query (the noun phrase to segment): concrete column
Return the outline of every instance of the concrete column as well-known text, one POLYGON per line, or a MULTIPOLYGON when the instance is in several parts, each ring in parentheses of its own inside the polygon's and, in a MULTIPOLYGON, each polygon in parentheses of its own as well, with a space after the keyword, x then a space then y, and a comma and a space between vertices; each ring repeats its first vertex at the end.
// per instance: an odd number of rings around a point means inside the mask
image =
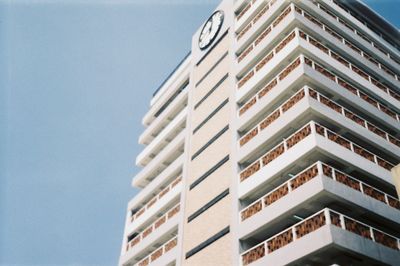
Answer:
POLYGON ((392 174, 395 186, 396 186, 397 193, 400 200, 400 164, 396 166, 397 167, 392 168, 392 174))

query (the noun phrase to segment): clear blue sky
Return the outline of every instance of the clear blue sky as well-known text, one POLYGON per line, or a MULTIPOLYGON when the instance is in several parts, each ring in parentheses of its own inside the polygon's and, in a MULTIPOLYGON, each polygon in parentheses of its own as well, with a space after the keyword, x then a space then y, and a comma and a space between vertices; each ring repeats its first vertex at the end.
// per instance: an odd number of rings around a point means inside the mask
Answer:
MULTIPOLYGON (((186 53, 189 49, 192 34, 209 15, 219 0, 97 0, 64 0, 44 1, 0 0, 0 265, 116 265, 120 250, 127 202, 136 192, 130 185, 131 178, 138 171, 134 166, 134 158, 142 148, 137 143, 137 139, 142 130, 141 119, 147 109, 152 93, 186 53)), ((382 15, 399 27, 399 2, 394 0, 366 1, 382 15)))

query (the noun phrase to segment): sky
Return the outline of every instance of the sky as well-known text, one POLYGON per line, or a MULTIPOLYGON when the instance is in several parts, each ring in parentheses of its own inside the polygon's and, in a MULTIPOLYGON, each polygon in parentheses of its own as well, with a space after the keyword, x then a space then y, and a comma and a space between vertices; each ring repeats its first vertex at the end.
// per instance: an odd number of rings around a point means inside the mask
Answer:
MULTIPOLYGON (((130 186, 131 179, 138 170, 134 165, 135 156, 144 148, 136 142, 143 129, 140 121, 148 108, 152 94, 189 50, 192 35, 208 17, 219 1, 215 0, 91 0, 0 0, 0 265, 74 265, 116 265, 120 254, 127 203, 137 191, 130 186)), ((399 0, 371 0, 366 2, 389 21, 400 27, 399 0)))

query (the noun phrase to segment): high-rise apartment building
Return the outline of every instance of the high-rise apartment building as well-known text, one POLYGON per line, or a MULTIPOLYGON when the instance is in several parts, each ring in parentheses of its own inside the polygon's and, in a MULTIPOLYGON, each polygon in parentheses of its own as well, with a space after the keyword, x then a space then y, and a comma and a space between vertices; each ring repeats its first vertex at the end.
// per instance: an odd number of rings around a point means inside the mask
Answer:
POLYGON ((143 122, 145 129, 138 141, 145 147, 135 161, 143 169, 133 178, 132 185, 142 189, 129 203, 119 265, 274 265, 400 265, 400 205, 391 174, 391 168, 400 162, 400 32, 360 1, 318 0, 260 0, 244 1, 224 0, 193 36, 191 51, 155 93, 143 122))

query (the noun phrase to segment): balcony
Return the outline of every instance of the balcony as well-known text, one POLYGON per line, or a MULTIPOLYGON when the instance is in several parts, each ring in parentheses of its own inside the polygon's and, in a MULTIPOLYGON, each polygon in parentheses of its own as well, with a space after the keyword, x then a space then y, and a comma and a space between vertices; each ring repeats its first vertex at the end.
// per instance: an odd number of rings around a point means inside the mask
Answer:
MULTIPOLYGON (((371 83, 390 96, 399 101, 400 101, 400 95, 392 89, 378 81, 376 78, 372 77, 353 64, 350 63, 342 57, 336 53, 329 49, 324 45, 307 34, 302 31, 301 32, 300 36, 305 40, 317 48, 336 60, 366 80, 371 83)), ((296 12, 300 14, 313 23, 323 29, 323 30, 355 52, 360 56, 370 62, 390 76, 397 81, 398 76, 392 72, 386 67, 380 63, 376 61, 373 57, 356 46, 351 42, 339 35, 321 22, 299 8, 295 7, 296 12)), ((396 81, 395 84, 399 84, 396 81)))
POLYGON ((354 122, 361 126, 390 143, 400 147, 400 140, 397 138, 391 135, 384 130, 373 124, 367 120, 362 118, 353 112, 335 102, 331 100, 327 97, 320 93, 312 89, 309 89, 309 95, 316 100, 321 103, 338 113, 354 122))
POLYGON ((178 65, 170 75, 164 81, 157 90, 150 102, 150 109, 145 115, 142 120, 143 125, 147 126, 151 126, 156 120, 161 121, 163 120, 159 118, 174 109, 177 104, 187 101, 187 94, 188 90, 186 88, 188 81, 190 72, 189 69, 191 61, 191 55, 189 52, 185 57, 178 65))
POLYGON ((281 185, 258 199, 250 205, 243 209, 240 213, 240 217, 242 222, 255 215, 282 198, 283 198, 292 193, 297 189, 317 176, 325 176, 352 189, 381 202, 400 211, 400 202, 392 196, 341 171, 325 163, 317 162, 302 171, 281 185))
MULTIPOLYGON (((273 257, 274 253, 283 248, 288 248, 293 245, 298 241, 302 241, 304 246, 306 244, 304 241, 308 240, 307 245, 302 247, 309 250, 311 246, 320 245, 320 241, 325 241, 324 246, 334 248, 329 244, 341 245, 345 249, 358 249, 364 256, 379 257, 381 252, 387 255, 386 259, 381 260, 387 263, 393 262, 400 259, 400 241, 397 237, 393 236, 364 223, 363 223, 331 209, 326 208, 278 233, 259 244, 241 254, 240 265, 248 265, 254 263, 262 264, 268 262, 272 262, 269 258, 273 257), (346 246, 346 242, 341 238, 335 239, 336 233, 342 233, 347 232, 344 236, 348 239, 352 239, 358 242, 368 240, 365 244, 357 243, 356 247, 346 246), (324 237, 320 236, 317 242, 310 241, 311 236, 307 236, 322 230, 331 229, 324 237), (375 249, 368 250, 365 245, 372 245, 375 249), (338 231, 332 228, 342 229, 338 231), (355 235, 359 237, 354 238, 355 235)), ((287 257, 280 254, 281 263, 285 259, 287 264, 296 255, 286 250, 287 257)), ((320 252, 325 249, 314 247, 314 251, 319 250, 320 252)))
POLYGON ((359 90, 330 71, 307 57, 304 57, 305 64, 317 71, 334 82, 338 84, 343 88, 355 95, 374 107, 392 118, 398 122, 400 122, 400 114, 379 102, 374 99, 363 92, 359 90))
POLYGON ((320 93, 310 87, 306 86, 297 92, 285 102, 280 106, 276 109, 270 112, 268 116, 264 118, 254 127, 247 132, 239 141, 239 145, 243 146, 256 136, 262 131, 266 129, 270 124, 276 120, 293 107, 301 100, 306 97, 310 97, 314 99, 338 113, 354 122, 375 134, 383 139, 389 143, 393 144, 400 148, 400 140, 393 136, 389 134, 385 131, 377 126, 362 118, 353 112, 347 109, 320 93))
MULTIPOLYGON (((167 254, 171 253, 173 249, 177 246, 177 237, 174 237, 168 241, 159 248, 143 259, 139 262, 134 265, 137 266, 146 266, 156 262, 157 260, 166 256, 167 256, 167 254)), ((165 259, 165 265, 166 265, 172 261, 165 259)), ((176 256, 172 259, 175 260, 176 258, 177 254, 174 255, 176 256)))
POLYGON ((180 200, 180 196, 182 189, 182 183, 179 183, 167 193, 160 199, 144 212, 137 217, 131 223, 131 217, 127 218, 125 226, 125 236, 133 236, 135 232, 139 232, 143 231, 162 216, 166 213, 177 204, 178 204, 180 200))
MULTIPOLYGON (((377 89, 377 91, 382 91, 384 95, 390 96, 389 98, 400 101, 400 95, 392 89, 380 82, 375 78, 370 76, 359 68, 353 65, 343 58, 303 32, 296 29, 280 43, 269 53, 259 60, 254 67, 244 74, 242 78, 238 81, 237 86, 239 90, 244 87, 247 83, 253 79, 258 80, 257 73, 265 68, 272 69, 275 67, 271 65, 268 65, 277 55, 281 50, 297 37, 301 37, 300 40, 304 40, 325 53, 342 65, 344 65, 356 74, 363 78, 373 87, 377 89)), ((246 102, 243 105, 239 112, 239 116, 243 114, 250 108, 255 105, 260 98, 279 83, 279 78, 274 78, 270 83, 265 86, 265 90, 261 93, 252 97, 246 102)), ((368 95, 356 89, 355 92, 361 97, 377 108, 384 112, 398 121, 398 114, 392 109, 373 99, 368 95)), ((325 68, 317 64, 319 66, 315 69, 337 83, 339 82, 347 89, 353 89, 354 87, 325 68)), ((343 39, 343 44, 352 45, 348 41, 343 39)), ((324 29, 329 31, 329 28, 322 25, 324 29)), ((328 32, 331 34, 336 34, 333 32, 328 32)), ((253 81, 250 85, 254 86, 253 81)), ((243 96, 244 92, 239 94, 243 96)), ((356 48, 353 44, 352 48, 356 48)), ((282 78, 286 77, 282 74, 282 78)), ((363 55, 365 54, 361 51, 363 55)))
POLYGON ((378 166, 388 171, 395 165, 374 154, 362 147, 344 138, 338 134, 312 121, 307 124, 263 155, 251 163, 250 165, 240 172, 239 176, 240 182, 242 182, 249 178, 261 169, 285 153, 304 139, 315 133, 320 136, 345 148, 353 153, 358 155, 378 166))
MULTIPOLYGON (((373 41, 358 30, 355 29, 350 25, 342 19, 341 19, 327 9, 327 8, 320 4, 315 2, 312 2, 313 4, 324 12, 336 21, 340 23, 340 24, 344 26, 353 33, 354 33, 361 38, 378 52, 379 52, 383 55, 389 59, 393 60, 393 62, 396 62, 399 66, 400 64, 400 60, 397 59, 388 52, 386 48, 384 48, 379 44, 373 41)), ((335 4, 340 8, 343 8, 334 1, 331 2, 335 4)), ((361 21, 362 25, 363 24, 365 22, 361 21)), ((351 17, 354 18, 356 17, 351 17)))
POLYGON ((144 167, 152 160, 156 158, 159 153, 171 142, 172 142, 177 135, 182 131, 185 130, 187 110, 183 109, 179 115, 164 128, 158 136, 153 139, 151 143, 148 144, 136 158, 136 165, 144 167))
POLYGON ((182 176, 179 177, 175 179, 175 180, 155 196, 149 200, 147 204, 146 204, 132 215, 130 219, 130 222, 132 222, 138 218, 143 214, 150 208, 158 201, 160 200, 177 185, 182 181, 182 176))
MULTIPOLYGON (((342 43, 362 57, 369 61, 392 78, 397 81, 399 81, 400 77, 384 64, 379 62, 361 48, 342 36, 322 22, 300 8, 296 6, 296 12, 300 14, 313 23, 317 25, 336 39, 342 43)), ((374 53, 378 53, 382 52, 382 48, 379 49, 377 45, 376 45, 364 35, 357 31, 347 24, 346 23, 346 28, 348 28, 369 43, 374 49, 374 53)), ((389 56, 388 52, 383 52, 387 60, 391 61, 390 63, 395 65, 391 66, 395 69, 398 67, 400 62, 389 56)), ((343 24, 341 20, 321 5, 318 5, 320 8, 322 10, 336 20, 343 24)))
MULTIPOLYGON (((239 40, 250 30, 259 19, 263 17, 266 12, 276 1, 277 0, 269 0, 271 1, 266 1, 267 3, 262 7, 260 11, 257 12, 253 19, 251 19, 248 23, 244 25, 242 30, 238 33, 236 39, 239 40)), ((252 0, 240 11, 236 18, 237 23, 241 28, 244 23, 241 22, 241 19, 245 17, 245 16, 251 9, 257 2, 258 1, 263 2, 259 0, 252 0)), ((260 6, 262 5, 261 3, 260 6)))
POLYGON ((164 129, 179 115, 183 113, 187 114, 187 106, 186 108, 187 102, 188 90, 185 90, 176 98, 174 102, 170 104, 166 110, 156 118, 154 120, 144 131, 139 138, 139 144, 149 145, 159 134, 161 134, 164 129))
POLYGON ((132 181, 132 185, 138 187, 143 188, 153 181, 159 175, 179 158, 183 154, 186 131, 181 131, 157 156, 157 157, 152 160, 134 177, 132 181))
POLYGON ((394 166, 394 165, 381 158, 374 154, 368 151, 362 147, 342 137, 338 134, 324 127, 317 124, 316 125, 316 133, 344 147, 372 162, 378 165, 387 170, 391 170, 394 166))
POLYGON ((152 224, 145 229, 139 234, 137 236, 127 243, 126 248, 126 252, 127 252, 143 241, 144 239, 150 235, 155 231, 161 226, 174 217, 180 210, 180 204, 178 204, 169 210, 161 217, 152 224))
POLYGON ((296 69, 302 65, 304 59, 303 56, 299 56, 290 63, 280 72, 276 76, 272 77, 270 81, 265 84, 267 85, 262 86, 256 94, 248 100, 239 108, 238 113, 239 119, 257 104, 257 103, 263 99, 263 97, 271 93, 273 91, 278 90, 283 86, 278 86, 284 79, 296 69))
MULTIPOLYGON (((277 25, 281 21, 294 9, 305 18, 312 22, 337 39, 352 50, 357 52, 363 58, 372 63, 386 74, 398 81, 399 77, 385 65, 376 61, 373 57, 366 52, 338 34, 324 24, 295 5, 291 5, 283 12, 279 15, 277 19, 273 22, 260 34, 258 38, 242 51, 238 56, 238 62, 242 61, 260 42, 263 39, 269 34, 274 27, 273 25, 277 25)), ((400 101, 400 94, 391 89, 380 82, 375 78, 371 77, 355 66, 349 63, 347 66, 358 74, 372 83, 387 94, 400 101)), ((255 70, 251 70, 239 81, 238 85, 239 89, 249 79, 254 76, 257 69, 255 70)), ((316 45, 318 49, 323 49, 327 53, 331 54, 331 51, 320 43, 312 39, 310 44, 316 45)), ((270 52, 260 63, 261 65, 266 64, 262 62, 271 60, 274 55, 274 52, 270 52)), ((337 55, 336 53, 332 52, 335 57, 342 63, 347 62, 347 61, 337 55)), ((303 31, 303 36, 305 36, 303 31)))
MULTIPOLYGON (((288 34, 288 36, 272 49, 272 51, 258 61, 254 67, 249 71, 239 80, 237 84, 237 88, 239 89, 249 81, 254 76, 256 72, 258 72, 263 69, 272 58, 278 53, 291 41, 296 37, 297 33, 297 31, 293 30, 292 32, 288 34)), ((283 75, 282 80, 284 77, 283 75)))
POLYGON ((274 77, 265 85, 252 97, 243 104, 238 113, 239 117, 246 113, 246 112, 254 106, 265 96, 272 90, 275 88, 279 88, 278 84, 279 84, 292 72, 301 65, 301 62, 302 58, 298 57, 286 66, 279 74, 274 77))
POLYGON ((251 8, 252 4, 252 1, 250 1, 239 13, 236 17, 236 20, 240 20, 240 19, 243 15, 247 13, 247 11, 251 8))
MULTIPOLYGON (((254 137, 258 135, 262 130, 266 129, 269 125, 280 117, 294 105, 298 102, 305 97, 306 93, 308 94, 308 88, 306 88, 299 90, 296 94, 291 97, 279 107, 269 113, 269 115, 264 118, 263 117, 261 122, 260 122, 241 137, 239 141, 239 145, 242 146, 246 144, 248 142, 254 137)), ((240 110, 239 113, 240 115, 240 110)))
MULTIPOLYGON (((377 101, 368 95, 359 90, 350 84, 315 62, 307 57, 300 55, 300 62, 304 62, 308 66, 312 68, 340 86, 340 88, 350 92, 369 105, 372 106, 395 120, 395 121, 400 122, 400 114, 399 114, 388 107, 377 101)), ((302 66, 299 64, 297 64, 297 59, 295 59, 294 62, 287 67, 256 93, 256 95, 251 98, 246 102, 241 107, 238 112, 238 116, 240 117, 251 109, 266 95, 276 88, 279 88, 278 84, 297 67, 302 66)), ((253 134, 257 134, 254 131, 253 134)))
MULTIPOLYGON (((292 10, 292 6, 289 6, 289 7, 279 14, 276 19, 266 26, 264 30, 258 35, 256 39, 247 46, 245 47, 243 51, 238 54, 237 61, 238 63, 242 61, 260 42, 267 37, 272 30, 273 29, 277 27, 284 18, 288 16, 288 15, 292 10)), ((254 19, 254 23, 269 9, 270 5, 268 3, 254 19)), ((250 24, 247 26, 238 34, 237 39, 238 40, 250 29, 252 24, 250 24)))

